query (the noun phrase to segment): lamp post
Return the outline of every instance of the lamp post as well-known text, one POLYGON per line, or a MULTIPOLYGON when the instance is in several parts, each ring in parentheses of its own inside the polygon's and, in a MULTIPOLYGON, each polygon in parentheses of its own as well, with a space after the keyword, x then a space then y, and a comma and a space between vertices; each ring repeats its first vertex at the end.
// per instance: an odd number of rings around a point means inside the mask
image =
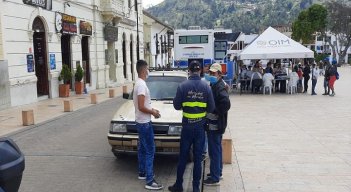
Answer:
POLYGON ((139 38, 139 21, 138 6, 138 0, 135 0, 135 3, 134 3, 136 7, 136 14, 137 30, 137 60, 141 59, 140 58, 139 38))

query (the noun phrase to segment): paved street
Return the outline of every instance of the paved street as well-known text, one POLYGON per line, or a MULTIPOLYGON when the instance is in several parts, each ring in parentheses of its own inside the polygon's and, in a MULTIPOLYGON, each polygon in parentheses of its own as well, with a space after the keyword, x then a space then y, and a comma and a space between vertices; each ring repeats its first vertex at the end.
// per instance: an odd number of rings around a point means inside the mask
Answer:
MULTIPOLYGON (((351 120, 351 92, 349 88, 351 80, 351 67, 338 68, 341 79, 336 82, 336 97, 321 96, 323 78, 319 78, 317 86, 317 96, 306 94, 289 95, 285 94, 262 95, 236 94, 231 94, 232 107, 229 114, 229 127, 224 138, 232 138, 233 142, 232 165, 224 165, 223 175, 224 179, 219 187, 204 187, 206 192, 218 191, 231 192, 277 192, 281 191, 304 192, 351 192, 351 132, 350 128, 351 120)), ((107 100, 97 105, 88 106, 77 111, 60 116, 52 115, 57 119, 42 123, 30 129, 26 128, 12 137, 14 138, 26 155, 26 168, 20 191, 37 191, 144 191, 143 182, 136 179, 137 165, 137 156, 128 156, 117 160, 112 154, 106 139, 106 135, 110 119, 117 108, 123 101, 119 98, 107 100)), ((155 162, 156 176, 166 187, 174 182, 177 158, 173 157, 157 156, 155 162)), ((191 182, 191 166, 188 166, 185 181, 191 182)), ((184 187, 189 190, 187 182, 184 187)), ((2 111, 4 117, 6 111, 2 111)), ((40 107, 36 110, 40 112, 40 107)))
MULTIPOLYGON (((26 156, 26 166, 20 190, 24 192, 58 192, 67 191, 74 192, 89 191, 93 192, 100 191, 144 191, 144 182, 137 180, 137 160, 136 156, 128 156, 117 160, 110 151, 106 136, 111 118, 116 109, 123 101, 121 98, 107 101, 101 104, 74 112, 69 115, 16 135, 12 136, 26 156)), ((173 182, 175 169, 177 161, 177 157, 170 157, 158 156, 155 160, 156 178, 162 183, 168 185, 167 182, 173 182)))

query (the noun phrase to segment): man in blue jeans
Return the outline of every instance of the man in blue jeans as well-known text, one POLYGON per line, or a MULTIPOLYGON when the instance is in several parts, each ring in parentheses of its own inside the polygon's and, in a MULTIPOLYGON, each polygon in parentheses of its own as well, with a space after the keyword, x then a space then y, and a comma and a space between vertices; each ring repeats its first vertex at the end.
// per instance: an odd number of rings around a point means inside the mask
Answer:
POLYGON ((214 111, 214 102, 212 93, 209 85, 200 79, 200 63, 197 61, 192 61, 189 66, 190 75, 188 80, 180 84, 177 90, 176 96, 173 101, 174 108, 177 110, 183 110, 183 114, 182 123, 183 127, 181 132, 180 149, 179 160, 177 170, 177 178, 175 184, 167 188, 172 192, 183 192, 183 176, 188 159, 191 146, 193 145, 194 166, 193 173, 193 192, 200 192, 200 187, 199 189, 202 167, 201 161, 204 147, 205 135, 204 127, 206 123, 206 113, 214 111))
POLYGON ((222 134, 224 133, 227 126, 227 120, 228 110, 230 109, 231 105, 228 93, 224 82, 222 78, 222 69, 220 64, 216 63, 210 67, 210 77, 211 87, 215 103, 215 110, 212 112, 207 114, 208 122, 207 132, 208 144, 208 148, 210 160, 210 173, 207 175, 208 177, 204 182, 205 185, 219 185, 220 179, 222 176, 222 167, 223 169, 222 160, 222 144, 221 146, 222 138, 222 134))
POLYGON ((136 65, 138 76, 134 88, 133 95, 133 99, 135 110, 135 117, 136 125, 138 132, 139 136, 138 147, 138 152, 139 174, 137 178, 146 180, 145 188, 151 190, 159 190, 163 188, 163 186, 157 183, 154 178, 153 169, 153 163, 155 151, 154 135, 153 128, 151 122, 151 114, 156 118, 160 117, 159 111, 151 107, 151 102, 150 93, 145 81, 147 78, 149 72, 148 69, 148 64, 143 60, 139 60, 136 65))

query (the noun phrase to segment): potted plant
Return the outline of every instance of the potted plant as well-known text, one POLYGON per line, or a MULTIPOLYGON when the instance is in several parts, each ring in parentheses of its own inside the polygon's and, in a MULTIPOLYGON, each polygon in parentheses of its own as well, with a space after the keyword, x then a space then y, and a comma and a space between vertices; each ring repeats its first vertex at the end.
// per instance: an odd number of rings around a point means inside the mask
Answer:
POLYGON ((58 81, 63 81, 63 84, 60 84, 59 87, 59 97, 69 97, 70 85, 69 83, 72 78, 72 74, 68 66, 69 65, 63 64, 61 72, 58 78, 60 80, 58 81))
POLYGON ((84 72, 81 66, 78 63, 77 68, 75 74, 75 88, 76 94, 82 94, 83 90, 83 82, 81 82, 83 78, 84 74, 84 72))

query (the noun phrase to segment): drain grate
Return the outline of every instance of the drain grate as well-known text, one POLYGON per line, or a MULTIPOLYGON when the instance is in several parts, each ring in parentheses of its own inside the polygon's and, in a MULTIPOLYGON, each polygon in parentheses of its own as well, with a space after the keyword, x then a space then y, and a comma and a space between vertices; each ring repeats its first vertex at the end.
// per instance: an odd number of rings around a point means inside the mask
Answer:
POLYGON ((101 95, 106 93, 98 93, 98 95, 101 95))
POLYGON ((83 97, 78 97, 80 98, 76 98, 79 99, 87 99, 83 97))
POLYGON ((48 107, 57 107, 59 105, 48 105, 48 107))

